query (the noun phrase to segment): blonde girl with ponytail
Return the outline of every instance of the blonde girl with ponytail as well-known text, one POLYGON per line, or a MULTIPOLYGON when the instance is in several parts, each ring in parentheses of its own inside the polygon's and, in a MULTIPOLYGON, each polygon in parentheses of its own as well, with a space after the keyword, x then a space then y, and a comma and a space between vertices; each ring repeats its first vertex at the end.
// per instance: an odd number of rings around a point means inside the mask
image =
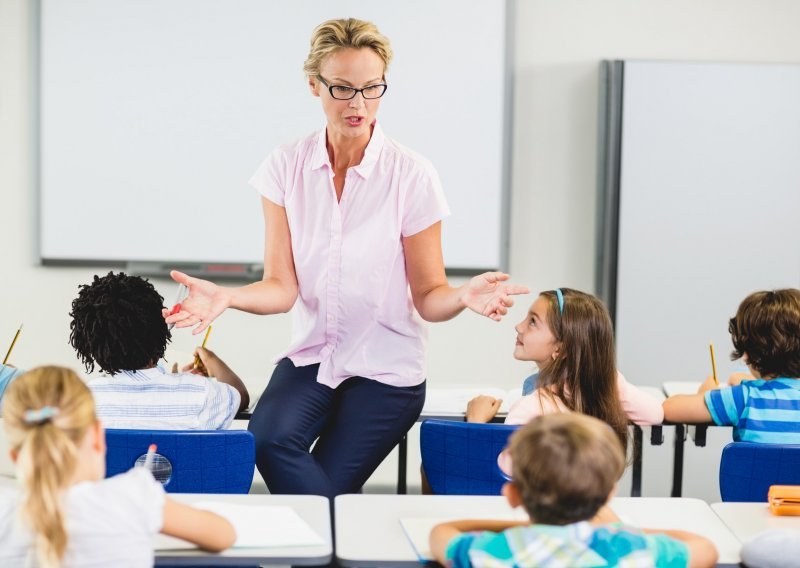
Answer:
POLYGON ((235 531, 228 521, 212 513, 195 509, 168 499, 159 483, 142 467, 105 480, 105 439, 103 427, 96 417, 92 395, 81 379, 70 369, 52 366, 35 368, 17 379, 8 387, 3 400, 4 429, 16 467, 21 493, 15 489, 0 490, 0 566, 35 566, 43 568, 90 566, 141 567, 153 565, 153 535, 158 532, 188 540, 207 550, 218 551, 229 547, 235 539, 235 531))

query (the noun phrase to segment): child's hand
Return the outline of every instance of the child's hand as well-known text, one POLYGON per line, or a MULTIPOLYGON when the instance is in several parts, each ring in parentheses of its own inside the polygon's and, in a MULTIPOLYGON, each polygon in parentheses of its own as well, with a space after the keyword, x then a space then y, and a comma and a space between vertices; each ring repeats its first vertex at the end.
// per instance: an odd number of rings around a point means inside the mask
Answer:
POLYGON ((511 277, 503 272, 488 272, 472 278, 467 287, 462 298, 465 305, 473 311, 499 322, 514 302, 510 296, 520 294, 529 294, 528 287, 504 283, 511 277))
POLYGON ((713 375, 709 375, 701 385, 698 389, 698 393, 703 393, 710 390, 719 389, 722 385, 714 381, 713 375))
POLYGON ((755 380, 755 377, 748 373, 744 372, 736 372, 731 374, 727 382, 728 386, 737 386, 744 381, 751 380, 755 380))
POLYGON ((197 347, 194 353, 195 357, 195 361, 184 366, 181 370, 183 372, 188 372, 208 377, 209 376, 209 365, 213 366, 214 362, 219 360, 219 357, 211 350, 201 347, 197 347), (199 359, 199 364, 194 363, 199 359))
POLYGON ((494 418, 499 410, 502 403, 502 399, 496 399, 486 395, 481 395, 469 401, 466 412, 466 422, 487 423, 494 418))

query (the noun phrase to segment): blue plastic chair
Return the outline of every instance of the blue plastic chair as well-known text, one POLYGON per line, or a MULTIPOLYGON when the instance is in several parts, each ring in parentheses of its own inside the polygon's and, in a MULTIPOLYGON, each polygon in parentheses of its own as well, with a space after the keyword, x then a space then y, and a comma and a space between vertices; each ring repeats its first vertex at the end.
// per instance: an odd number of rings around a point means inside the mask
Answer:
POLYGON ((765 444, 746 442, 734 442, 726 445, 722 452, 719 473, 720 493, 723 501, 734 502, 766 502, 770 485, 800 485, 800 445, 765 444))
POLYGON ((502 485, 508 480, 497 466, 498 455, 506 447, 509 437, 519 426, 513 425, 472 423, 432 419, 421 422, 420 443, 423 468, 431 488, 435 494, 459 495, 500 495, 502 485))
POLYGON ((150 444, 156 443, 158 449, 152 464, 154 476, 163 484, 166 491, 173 493, 248 493, 252 482, 254 470, 255 446, 253 434, 246 430, 196 431, 192 430, 148 430, 106 429, 107 454, 106 459, 106 477, 127 471, 137 463, 143 462, 150 444))

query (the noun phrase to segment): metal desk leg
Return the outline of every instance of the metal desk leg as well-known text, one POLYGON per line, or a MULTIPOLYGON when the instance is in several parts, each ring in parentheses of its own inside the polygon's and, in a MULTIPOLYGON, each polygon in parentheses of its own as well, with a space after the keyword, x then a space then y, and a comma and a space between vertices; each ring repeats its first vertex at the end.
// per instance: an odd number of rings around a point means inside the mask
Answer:
POLYGON ((407 435, 404 435, 398 445, 398 471, 397 494, 407 494, 407 435))
POLYGON ((642 473, 643 432, 640 426, 634 424, 633 429, 632 474, 631 491, 631 497, 641 497, 642 473))
POLYGON ((685 425, 676 423, 675 428, 674 450, 673 473, 673 480, 671 494, 672 497, 681 497, 682 493, 682 481, 685 437, 686 429, 685 425))

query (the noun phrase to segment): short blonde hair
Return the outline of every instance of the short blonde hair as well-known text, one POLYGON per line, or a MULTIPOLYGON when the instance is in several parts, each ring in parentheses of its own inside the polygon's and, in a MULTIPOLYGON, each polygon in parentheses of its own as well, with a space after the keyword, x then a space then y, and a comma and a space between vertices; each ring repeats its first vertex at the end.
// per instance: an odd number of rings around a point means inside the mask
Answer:
POLYGON ((82 380, 70 369, 53 366, 35 368, 17 378, 9 385, 3 400, 3 426, 12 450, 17 453, 17 476, 23 487, 21 514, 23 521, 33 530, 40 565, 47 568, 60 566, 68 543, 62 498, 77 467, 78 445, 90 427, 96 423, 95 406, 91 393, 82 380))
POLYGON ((625 457, 618 437, 609 425, 593 417, 572 412, 539 416, 513 434, 510 441, 513 482, 519 491, 524 507, 535 523, 562 525, 591 519, 606 502, 616 483, 624 471, 625 457))
POLYGON ((380 33, 378 29, 373 23, 352 18, 328 20, 316 27, 312 34, 309 54, 304 64, 303 69, 307 77, 312 78, 319 76, 321 66, 327 57, 340 50, 346 48, 361 49, 365 48, 373 50, 380 57, 384 64, 384 72, 387 70, 393 55, 388 38, 380 33))

